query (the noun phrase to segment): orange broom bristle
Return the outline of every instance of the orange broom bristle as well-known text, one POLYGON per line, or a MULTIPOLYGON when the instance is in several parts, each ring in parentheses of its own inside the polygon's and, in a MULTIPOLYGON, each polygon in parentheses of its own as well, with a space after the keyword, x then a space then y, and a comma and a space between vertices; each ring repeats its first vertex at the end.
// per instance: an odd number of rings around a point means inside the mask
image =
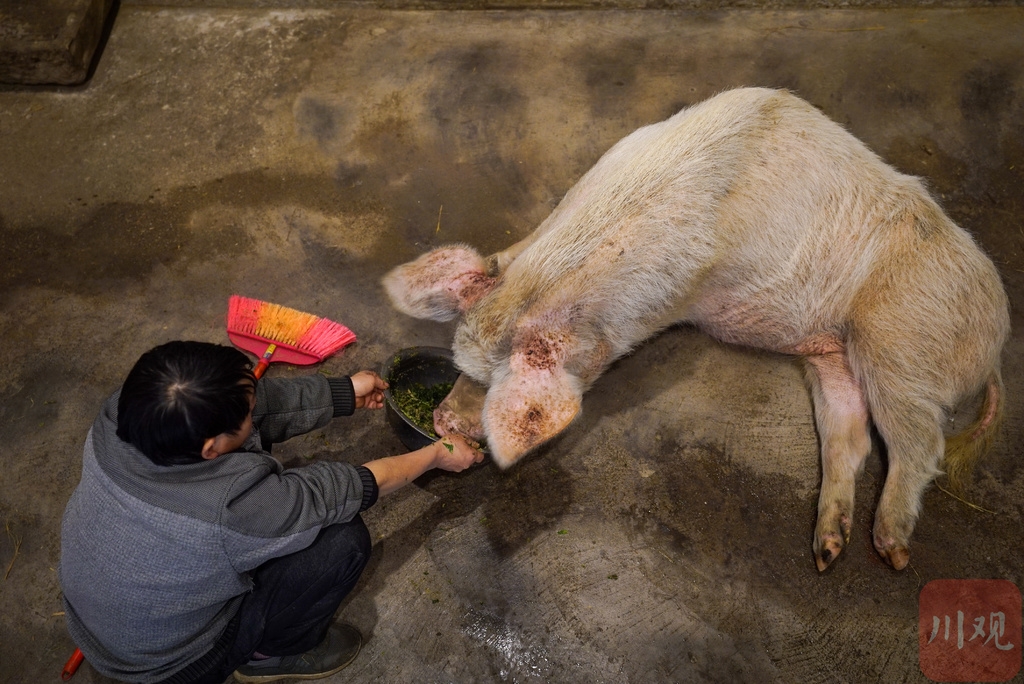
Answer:
POLYGON ((333 354, 356 339, 352 331, 339 323, 280 305, 234 295, 229 300, 228 326, 230 331, 260 338, 268 343, 285 345, 318 357, 322 359, 333 354))

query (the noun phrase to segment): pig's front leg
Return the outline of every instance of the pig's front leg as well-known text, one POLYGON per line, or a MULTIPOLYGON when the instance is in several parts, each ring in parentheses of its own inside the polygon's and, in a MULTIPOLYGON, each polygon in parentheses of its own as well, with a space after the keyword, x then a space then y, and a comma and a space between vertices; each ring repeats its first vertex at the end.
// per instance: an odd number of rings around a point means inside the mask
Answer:
POLYGON ((478 442, 484 440, 484 432, 482 422, 482 412, 487 391, 486 387, 472 380, 469 376, 462 374, 456 381, 450 393, 434 411, 434 430, 440 436, 459 434, 478 442))
POLYGON ((535 231, 525 238, 502 251, 491 255, 486 258, 486 275, 492 278, 498 278, 521 253, 535 241, 538 231, 535 231))

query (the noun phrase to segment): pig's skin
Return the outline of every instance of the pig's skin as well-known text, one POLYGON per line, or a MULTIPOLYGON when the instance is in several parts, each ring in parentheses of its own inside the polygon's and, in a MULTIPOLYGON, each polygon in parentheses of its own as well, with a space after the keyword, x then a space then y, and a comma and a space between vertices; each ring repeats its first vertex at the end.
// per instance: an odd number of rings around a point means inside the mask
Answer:
POLYGON ((897 173, 838 125, 789 92, 743 88, 724 93, 629 135, 605 154, 530 237, 485 260, 465 244, 439 248, 388 273, 383 283, 397 309, 413 316, 447 319, 463 314, 452 348, 459 369, 488 387, 482 422, 494 459, 504 468, 564 429, 580 411, 582 394, 610 363, 671 323, 690 322, 719 340, 793 355, 801 359, 812 395, 822 452, 823 479, 813 547, 819 569, 825 569, 849 541, 855 478, 871 448, 869 423, 873 422, 888 447, 889 469, 875 518, 874 547, 895 569, 905 568, 923 490, 944 467, 956 486, 992 436, 1003 404, 999 357, 1009 331, 1008 303, 995 267, 966 233, 945 216, 918 179, 897 173), (982 393, 986 398, 977 422, 961 436, 947 438, 941 429, 952 408, 982 393))

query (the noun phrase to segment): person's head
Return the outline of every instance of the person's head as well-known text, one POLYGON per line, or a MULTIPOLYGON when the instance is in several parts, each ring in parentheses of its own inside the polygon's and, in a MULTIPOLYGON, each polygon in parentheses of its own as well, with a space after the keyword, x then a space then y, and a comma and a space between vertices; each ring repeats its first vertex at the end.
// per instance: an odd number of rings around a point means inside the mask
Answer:
POLYGON ((117 437, 133 445, 158 465, 178 465, 198 462, 238 449, 251 430, 251 412, 254 401, 255 379, 250 361, 246 355, 232 347, 200 342, 176 341, 158 346, 142 355, 131 370, 123 384, 118 403, 117 437))

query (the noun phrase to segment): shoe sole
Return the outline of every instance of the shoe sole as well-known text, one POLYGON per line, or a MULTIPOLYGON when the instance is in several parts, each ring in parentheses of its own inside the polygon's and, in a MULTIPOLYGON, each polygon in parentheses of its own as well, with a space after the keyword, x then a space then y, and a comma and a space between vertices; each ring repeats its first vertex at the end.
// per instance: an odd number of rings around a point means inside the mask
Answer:
POLYGON ((233 674, 235 681, 245 684, 255 684, 266 683, 284 680, 313 680, 325 678, 337 673, 352 663, 361 651, 362 642, 356 650, 356 651, 348 661, 329 671, 313 674, 290 674, 258 675, 246 675, 235 672, 233 674))

